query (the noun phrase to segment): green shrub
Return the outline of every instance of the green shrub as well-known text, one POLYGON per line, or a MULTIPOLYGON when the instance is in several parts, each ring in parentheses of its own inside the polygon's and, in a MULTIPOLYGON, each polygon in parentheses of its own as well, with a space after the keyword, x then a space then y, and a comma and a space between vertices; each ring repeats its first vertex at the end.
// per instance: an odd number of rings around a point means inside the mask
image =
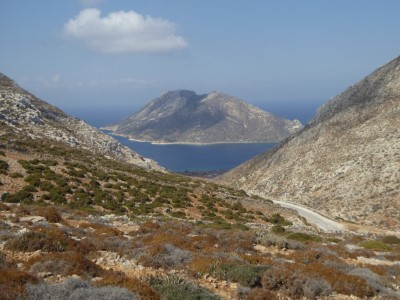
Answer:
POLYGON ((286 231, 286 230, 282 225, 276 224, 278 225, 274 225, 271 230, 273 233, 282 234, 280 233, 285 233, 286 231))
POLYGON ((283 217, 279 214, 274 214, 268 219, 269 221, 269 222, 277 225, 288 226, 286 225, 291 225, 293 224, 289 221, 288 221, 283 217))
POLYGON ((236 282, 244 286, 251 287, 261 286, 261 278, 265 271, 269 268, 268 266, 254 265, 239 263, 221 263, 216 265, 215 265, 212 271, 212 275, 223 280, 227 280, 231 281, 236 282))
POLYGON ((385 236, 382 240, 383 243, 390 244, 400 244, 400 238, 396 236, 390 235, 392 236, 385 236))
POLYGON ((360 245, 366 249, 374 250, 389 251, 391 250, 391 247, 387 245, 387 244, 382 241, 368 240, 370 241, 365 241, 360 244, 360 245))
POLYGON ((214 294, 210 291, 206 289, 196 285, 188 282, 174 275, 169 275, 164 277, 158 278, 151 278, 150 283, 153 288, 157 290, 162 300, 196 300, 200 299, 217 300, 221 299, 219 296, 214 294))
POLYGON ((21 173, 17 172, 14 172, 9 175, 11 178, 23 178, 24 177, 21 173))
POLYGON ((9 169, 9 165, 6 161, 0 160, 0 174, 7 174, 7 173, 9 169))
POLYGON ((309 242, 307 241, 314 242, 321 242, 322 240, 322 238, 316 235, 313 235, 299 232, 295 232, 293 233, 289 233, 287 236, 288 239, 290 239, 303 242, 309 242))
POLYGON ((28 203, 32 201, 33 199, 33 194, 30 192, 23 190, 20 191, 13 194, 7 194, 9 193, 3 194, 3 195, 1 200, 5 202, 16 203, 28 203))
POLYGON ((181 211, 174 211, 170 213, 171 216, 177 218, 185 219, 186 217, 186 216, 185 212, 181 211))

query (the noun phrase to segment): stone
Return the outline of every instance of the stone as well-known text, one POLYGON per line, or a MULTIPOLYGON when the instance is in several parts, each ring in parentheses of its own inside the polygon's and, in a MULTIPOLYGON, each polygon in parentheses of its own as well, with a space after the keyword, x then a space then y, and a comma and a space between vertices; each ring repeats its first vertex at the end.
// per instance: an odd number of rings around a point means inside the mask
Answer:
POLYGON ((30 222, 35 223, 44 222, 48 223, 47 222, 46 218, 45 218, 41 216, 24 216, 26 217, 21 217, 20 220, 22 222, 30 222))
POLYGON ((53 276, 53 273, 49 272, 38 272, 37 275, 39 278, 47 278, 53 276))

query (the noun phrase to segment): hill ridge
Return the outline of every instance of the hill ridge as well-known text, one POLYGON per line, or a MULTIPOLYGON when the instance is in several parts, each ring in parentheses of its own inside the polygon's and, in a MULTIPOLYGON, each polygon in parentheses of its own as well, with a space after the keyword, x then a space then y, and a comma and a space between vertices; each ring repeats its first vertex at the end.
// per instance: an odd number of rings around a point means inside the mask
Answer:
POLYGON ((195 92, 187 90, 178 90, 161 93, 161 96, 151 101, 139 111, 115 124, 103 128, 112 131, 116 134, 139 140, 155 142, 174 143, 178 142, 187 143, 251 142, 275 142, 285 138, 302 127, 301 121, 283 119, 246 102, 241 99, 216 91, 206 94, 197 95, 195 92))

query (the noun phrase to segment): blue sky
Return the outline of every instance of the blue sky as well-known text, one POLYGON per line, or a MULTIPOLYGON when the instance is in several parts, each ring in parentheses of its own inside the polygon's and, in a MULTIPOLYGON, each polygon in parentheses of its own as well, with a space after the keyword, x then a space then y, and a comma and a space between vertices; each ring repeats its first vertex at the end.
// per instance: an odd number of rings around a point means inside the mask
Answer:
POLYGON ((164 91, 178 89, 190 89, 202 94, 216 90, 242 98, 249 102, 288 117, 296 117, 314 110, 319 104, 328 100, 378 67, 400 54, 400 17, 400 0, 303 0, 201 0, 34 0, 0 0, 0 71, 14 79, 21 85, 41 98, 70 112, 87 111, 91 107, 125 116, 164 91))

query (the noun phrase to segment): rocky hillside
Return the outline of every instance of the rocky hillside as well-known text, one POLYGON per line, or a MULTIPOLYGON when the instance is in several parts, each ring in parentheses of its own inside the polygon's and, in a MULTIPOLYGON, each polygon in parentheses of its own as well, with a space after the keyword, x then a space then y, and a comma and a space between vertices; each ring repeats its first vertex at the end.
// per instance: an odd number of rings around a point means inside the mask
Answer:
POLYGON ((312 208, 329 216, 358 223, 367 224, 400 230, 400 56, 375 71, 370 75, 331 100, 321 107, 314 118, 300 131, 284 141, 274 149, 251 160, 221 176, 218 181, 240 188, 252 193, 289 202, 298 203, 312 208))
POLYGON ((105 128, 110 130, 117 134, 140 140, 159 142, 207 143, 232 142, 277 141, 285 138, 294 132, 302 128, 302 124, 297 120, 292 121, 280 118, 251 105, 237 98, 216 92, 204 95, 198 95, 193 91, 180 90, 167 92, 152 101, 138 112, 116 124, 105 128))
POLYGON ((248 196, 245 192, 173 174, 157 172, 110 160, 76 148, 52 147, 43 141, 15 142, 9 137, 0 137, 0 231, 0 299, 8 300, 19 299, 121 299, 140 300, 205 299, 225 300, 250 299, 397 299, 400 291, 400 238, 392 235, 386 236, 371 234, 361 236, 350 232, 334 233, 319 232, 307 224, 292 211, 282 208, 265 199, 248 196))
POLYGON ((33 139, 45 139, 66 144, 71 147, 76 147, 89 150, 99 154, 103 154, 115 159, 129 162, 145 168, 161 170, 162 168, 152 160, 142 157, 128 148, 122 145, 114 139, 104 134, 98 130, 90 126, 83 121, 69 116, 59 109, 37 98, 33 95, 19 87, 16 83, 6 76, 0 73, 0 123, 3 130, 9 130, 20 135, 28 136, 33 139))

